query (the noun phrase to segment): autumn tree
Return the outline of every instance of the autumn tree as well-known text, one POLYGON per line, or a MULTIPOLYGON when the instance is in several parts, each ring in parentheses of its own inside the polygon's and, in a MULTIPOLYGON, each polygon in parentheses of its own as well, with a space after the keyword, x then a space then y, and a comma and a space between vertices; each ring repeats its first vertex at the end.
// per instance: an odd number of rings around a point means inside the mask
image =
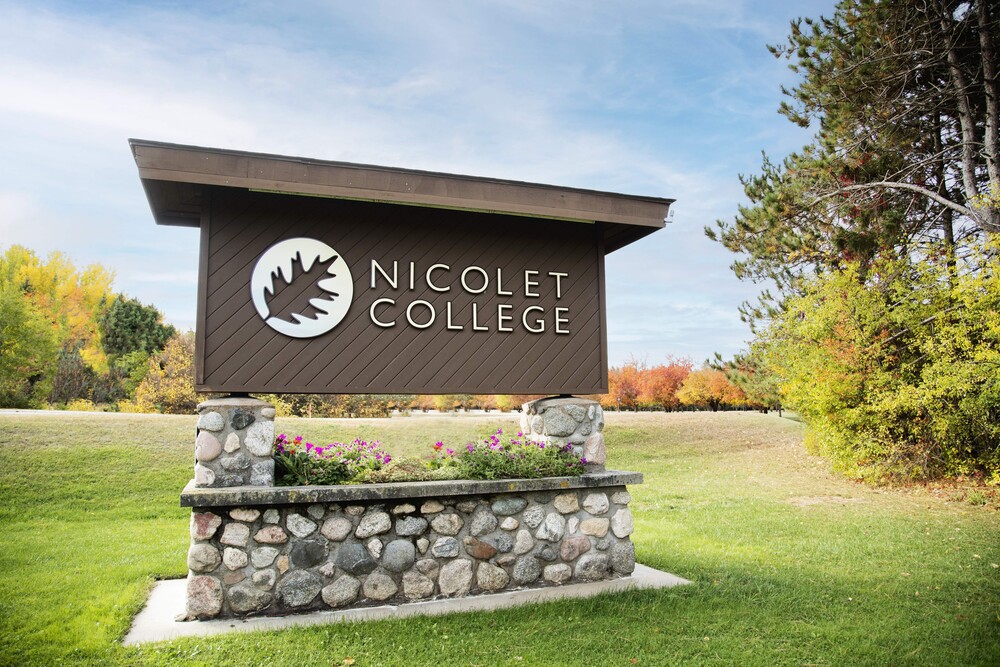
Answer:
POLYGON ((15 279, 25 297, 39 313, 45 314, 50 320, 62 349, 68 351, 78 349, 82 360, 96 372, 106 372, 107 362, 100 340, 99 318, 112 294, 113 273, 95 263, 79 271, 63 253, 53 252, 43 262, 33 252, 13 245, 7 254, 18 263, 15 279))
POLYGON ((135 394, 135 404, 148 411, 188 414, 193 413, 199 401, 194 389, 194 333, 189 332, 176 335, 170 339, 162 352, 150 357, 147 371, 135 394))
POLYGON ((56 358, 57 348, 55 333, 46 318, 40 313, 24 298, 18 285, 9 280, 4 271, 4 260, 0 257, 0 407, 11 408, 21 408, 36 407, 47 397, 51 387, 50 373, 56 358))
POLYGON ((606 407, 612 408, 619 411, 624 408, 633 410, 637 409, 640 389, 640 375, 639 362, 631 361, 621 367, 609 369, 609 391, 606 399, 606 407))
POLYGON ((410 405, 411 409, 426 412, 435 408, 435 397, 432 395, 421 394, 423 395, 418 395, 411 401, 410 405))
POLYGON ((692 372, 686 377, 677 393, 677 397, 680 403, 687 406, 706 407, 714 412, 725 406, 732 407, 739 406, 745 402, 745 395, 741 389, 730 382, 724 372, 710 368, 704 368, 692 372))
POLYGON ((832 459, 838 469, 850 476, 879 481, 890 479, 924 479, 942 476, 980 476, 1000 484, 1000 373, 1000 267, 994 249, 974 253, 965 263, 979 263, 979 270, 964 270, 955 275, 944 265, 914 265, 906 259, 880 259, 867 269, 876 277, 860 282, 857 265, 850 265, 841 273, 808 282, 805 293, 789 300, 783 313, 772 321, 755 342, 755 348, 781 382, 781 388, 810 427, 809 442, 814 449, 832 459))
POLYGON ((693 368, 692 362, 688 359, 676 359, 668 358, 667 364, 639 368, 639 393, 638 400, 639 404, 648 409, 675 410, 680 404, 676 394, 693 368))
POLYGON ((108 371, 107 359, 101 347, 98 319, 111 295, 112 274, 98 264, 79 271, 68 258, 56 251, 42 261, 33 251, 14 244, 0 256, 0 291, 3 295, 5 359, 0 369, 3 401, 38 406, 45 400, 60 402, 78 398, 91 398, 94 391, 102 386, 102 375, 108 371))

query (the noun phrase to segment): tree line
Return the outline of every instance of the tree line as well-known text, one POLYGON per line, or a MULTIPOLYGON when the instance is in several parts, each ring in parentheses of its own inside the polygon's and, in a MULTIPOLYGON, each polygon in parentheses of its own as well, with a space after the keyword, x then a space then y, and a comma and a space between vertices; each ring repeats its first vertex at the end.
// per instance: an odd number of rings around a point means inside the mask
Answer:
MULTIPOLYGON (((0 255, 0 408, 60 408, 141 412, 192 413, 198 402, 208 397, 194 392, 194 335, 165 324, 161 311, 113 290, 113 273, 96 263, 80 270, 65 254, 55 252, 43 259, 32 251, 16 244, 0 255)), ((609 410, 727 409, 765 406, 755 401, 717 369, 694 369, 690 360, 669 358, 665 364, 654 365, 633 361, 610 369, 608 394, 591 396, 609 410)), ((539 395, 332 395, 262 395, 284 415, 310 417, 382 417, 397 411, 514 411, 539 395)))
POLYGON ((772 407, 756 400, 737 385, 721 370, 707 366, 696 370, 691 360, 668 357, 666 364, 650 365, 643 361, 630 360, 621 366, 609 368, 609 393, 595 397, 606 410, 652 411, 754 409, 765 411, 772 407))
POLYGON ((17 408, 82 406, 97 404, 142 408, 134 403, 149 393, 149 385, 163 375, 162 354, 185 342, 172 326, 163 323, 163 316, 156 308, 112 291, 113 274, 98 263, 79 270, 67 256, 55 251, 44 260, 30 250, 15 244, 0 255, 0 406, 17 408))
POLYGON ((793 20, 787 41, 769 48, 799 75, 779 111, 795 124, 815 130, 812 142, 778 162, 765 156, 759 173, 741 178, 748 200, 732 221, 721 221, 705 232, 740 257, 731 265, 738 278, 772 284, 756 303, 744 304, 743 313, 755 336, 748 349, 734 359, 716 363, 742 386, 797 410, 808 426, 807 442, 849 476, 879 481, 964 476, 1000 483, 1000 91, 1000 8, 989 0, 842 0, 829 17, 793 20))

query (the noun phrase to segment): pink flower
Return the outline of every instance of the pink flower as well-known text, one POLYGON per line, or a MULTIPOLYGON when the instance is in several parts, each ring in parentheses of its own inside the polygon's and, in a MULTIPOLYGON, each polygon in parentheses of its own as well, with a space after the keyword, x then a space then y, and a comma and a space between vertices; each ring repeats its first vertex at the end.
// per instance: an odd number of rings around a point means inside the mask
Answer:
POLYGON ((455 454, 455 450, 447 447, 446 452, 448 456, 452 456, 455 454))
POLYGON ((443 446, 443 442, 439 441, 432 446, 436 450, 441 450, 443 446))

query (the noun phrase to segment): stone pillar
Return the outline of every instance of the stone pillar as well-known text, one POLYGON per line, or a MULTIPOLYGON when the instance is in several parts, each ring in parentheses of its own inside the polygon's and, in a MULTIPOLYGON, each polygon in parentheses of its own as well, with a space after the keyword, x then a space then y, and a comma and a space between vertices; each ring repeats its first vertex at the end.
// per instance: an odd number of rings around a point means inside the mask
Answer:
POLYGON ((589 399, 574 397, 552 397, 535 400, 524 404, 521 420, 521 429, 530 439, 560 446, 570 443, 574 446, 574 453, 587 459, 587 472, 600 472, 605 470, 606 449, 602 433, 604 422, 603 412, 599 402, 589 399))
POLYGON ((274 486, 274 462, 272 457, 275 409, 264 401, 247 397, 227 397, 203 402, 197 407, 199 415, 195 448, 195 487, 274 486))

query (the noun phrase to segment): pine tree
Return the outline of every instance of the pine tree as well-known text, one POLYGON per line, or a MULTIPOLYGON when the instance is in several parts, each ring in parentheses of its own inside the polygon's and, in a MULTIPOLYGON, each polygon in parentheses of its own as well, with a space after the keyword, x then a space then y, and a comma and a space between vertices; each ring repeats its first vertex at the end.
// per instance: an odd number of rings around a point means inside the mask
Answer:
MULTIPOLYGON (((779 110, 794 123, 817 129, 814 142, 777 164, 765 156, 760 174, 740 178, 751 205, 741 207, 733 223, 721 222, 705 233, 746 258, 734 262, 733 269, 740 278, 775 281, 782 292, 794 291, 801 277, 841 267, 844 262, 859 261, 863 266, 880 254, 920 254, 950 261, 969 243, 1000 230, 1000 143, 998 137, 1000 98, 1000 60, 994 43, 1000 33, 1000 12, 991 1, 911 0, 902 3, 877 0, 842 0, 831 18, 794 20, 787 44, 769 47, 776 57, 789 59, 802 78, 779 110)), ((747 308, 751 320, 764 314, 760 309, 747 308)))

